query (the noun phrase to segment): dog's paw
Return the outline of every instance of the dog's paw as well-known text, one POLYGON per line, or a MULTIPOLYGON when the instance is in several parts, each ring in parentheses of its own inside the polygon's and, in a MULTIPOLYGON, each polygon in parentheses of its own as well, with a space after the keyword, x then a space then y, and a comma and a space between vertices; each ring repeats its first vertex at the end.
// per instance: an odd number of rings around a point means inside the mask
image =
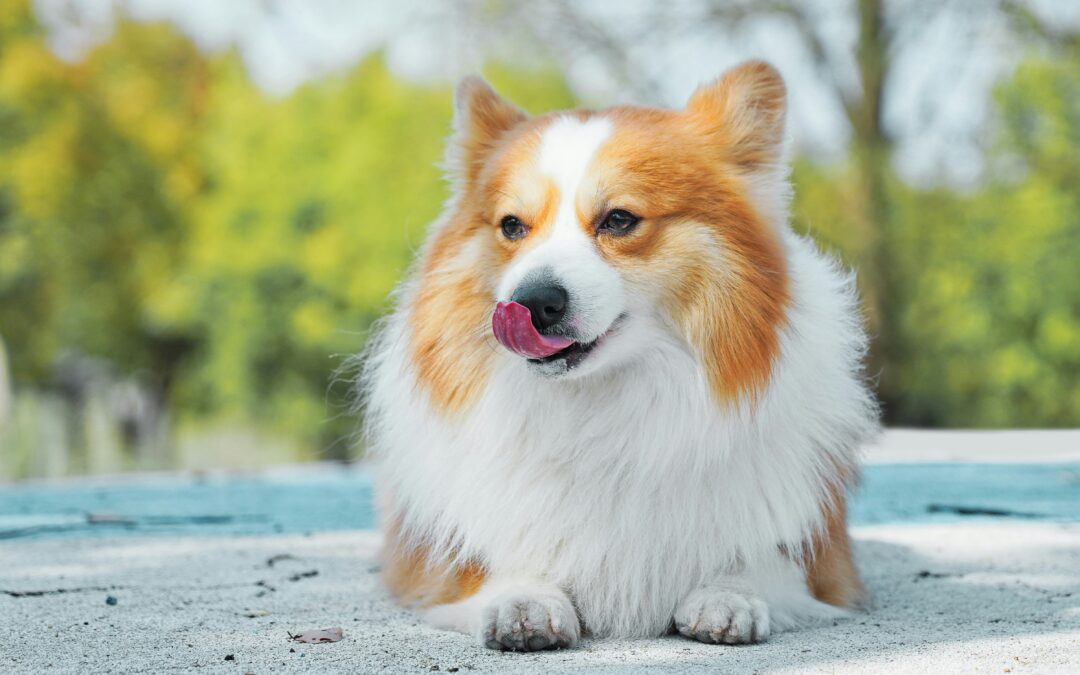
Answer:
POLYGON ((479 639, 486 647, 497 650, 532 651, 573 647, 579 639, 580 627, 576 613, 566 594, 556 590, 543 590, 535 592, 523 591, 502 593, 483 609, 479 639))
POLYGON ((674 616, 675 627, 683 635, 705 643, 742 644, 755 643, 765 640, 769 634, 769 611, 765 602, 751 594, 725 588, 705 586, 692 592, 679 604, 674 616))

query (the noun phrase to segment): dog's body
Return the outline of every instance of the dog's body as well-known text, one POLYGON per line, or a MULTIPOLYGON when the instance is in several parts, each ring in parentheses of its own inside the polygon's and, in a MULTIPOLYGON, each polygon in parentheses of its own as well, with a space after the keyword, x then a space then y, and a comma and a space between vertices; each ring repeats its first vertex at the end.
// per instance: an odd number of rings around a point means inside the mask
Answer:
POLYGON ((628 108, 527 118, 475 79, 459 88, 457 130, 450 156, 459 191, 431 232, 415 274, 399 290, 396 308, 369 347, 364 377, 370 450, 377 460, 380 508, 387 536, 384 576, 401 600, 428 606, 432 623, 476 634, 488 647, 526 650, 573 645, 584 629, 598 635, 660 635, 672 627, 703 641, 736 643, 762 640, 770 631, 838 613, 862 600, 844 526, 844 485, 854 472, 856 447, 876 431, 876 408, 859 375, 865 345, 851 279, 787 226, 788 187, 781 156, 784 86, 771 67, 751 62, 696 93, 684 112, 628 108))

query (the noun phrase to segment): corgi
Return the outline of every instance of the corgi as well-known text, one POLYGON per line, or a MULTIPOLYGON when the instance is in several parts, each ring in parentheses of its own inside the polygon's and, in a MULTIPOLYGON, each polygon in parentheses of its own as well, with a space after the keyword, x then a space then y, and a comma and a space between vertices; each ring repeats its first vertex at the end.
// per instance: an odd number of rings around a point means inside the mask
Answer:
POLYGON ((657 636, 674 631, 706 643, 737 644, 763 641, 773 632, 845 614, 865 601, 845 525, 845 488, 855 475, 858 449, 878 432, 878 407, 862 373, 866 346, 853 277, 788 226, 790 190, 784 145, 786 90, 778 71, 764 62, 747 62, 696 90, 683 110, 628 106, 528 116, 478 78, 466 78, 456 90, 454 129, 445 160, 453 192, 366 349, 360 382, 368 452, 376 467, 377 504, 385 537, 381 576, 397 600, 422 609, 431 625, 472 634, 486 648, 520 651, 573 647, 584 636, 657 636))

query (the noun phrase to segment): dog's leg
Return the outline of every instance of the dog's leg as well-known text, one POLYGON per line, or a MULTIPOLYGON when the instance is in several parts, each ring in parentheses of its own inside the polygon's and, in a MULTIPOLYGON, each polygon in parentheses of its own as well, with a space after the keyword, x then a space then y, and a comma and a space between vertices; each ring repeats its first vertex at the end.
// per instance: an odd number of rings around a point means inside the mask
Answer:
POLYGON ((855 608, 865 607, 867 603, 867 594, 862 585, 854 562, 849 534, 847 529, 845 495, 839 488, 833 492, 832 506, 825 511, 825 525, 814 539, 812 555, 805 566, 807 583, 814 597, 821 601, 838 607, 855 608))
POLYGON ((764 641, 771 633, 822 621, 850 616, 850 612, 815 599, 808 588, 803 567, 789 557, 778 551, 773 555, 757 561, 738 574, 724 575, 695 589, 680 602, 674 615, 675 628, 684 635, 706 643, 743 644, 764 641))
POLYGON ((580 624, 575 610, 567 594, 557 586, 537 580, 509 579, 487 581, 477 594, 460 602, 433 607, 426 614, 427 620, 435 626, 471 633, 486 647, 497 650, 526 651, 574 647, 580 638, 580 624))
POLYGON ((769 607, 755 591, 749 579, 740 575, 724 577, 695 589, 680 602, 674 615, 674 623, 677 630, 685 636, 707 643, 742 644, 758 642, 766 639, 770 631, 769 607))

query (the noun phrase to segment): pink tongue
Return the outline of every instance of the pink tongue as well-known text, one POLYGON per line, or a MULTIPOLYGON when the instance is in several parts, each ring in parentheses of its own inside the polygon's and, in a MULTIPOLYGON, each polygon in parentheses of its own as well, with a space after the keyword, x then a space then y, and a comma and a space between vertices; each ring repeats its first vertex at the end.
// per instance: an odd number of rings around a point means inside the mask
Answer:
POLYGON ((499 343, 514 353, 530 358, 543 358, 552 355, 573 344, 573 340, 562 337, 541 335, 532 324, 530 310, 521 304, 514 302, 498 302, 492 320, 492 326, 494 334, 499 343))

